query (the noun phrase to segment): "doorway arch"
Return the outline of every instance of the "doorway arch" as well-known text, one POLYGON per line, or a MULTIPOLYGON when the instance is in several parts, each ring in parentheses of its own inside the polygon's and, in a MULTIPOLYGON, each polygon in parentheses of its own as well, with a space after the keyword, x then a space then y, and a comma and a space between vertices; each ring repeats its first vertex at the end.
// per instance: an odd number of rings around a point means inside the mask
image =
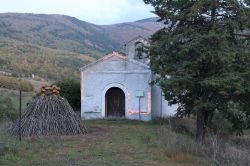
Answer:
POLYGON ((125 117, 125 94, 123 90, 117 87, 112 87, 106 91, 105 98, 105 113, 106 117, 125 117))

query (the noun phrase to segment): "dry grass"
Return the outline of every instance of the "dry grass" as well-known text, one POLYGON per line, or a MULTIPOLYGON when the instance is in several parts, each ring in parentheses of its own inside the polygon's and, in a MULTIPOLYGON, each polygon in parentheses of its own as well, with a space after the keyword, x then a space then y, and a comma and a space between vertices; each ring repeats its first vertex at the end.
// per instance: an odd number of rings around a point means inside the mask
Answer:
POLYGON ((208 143, 208 149, 213 158, 212 157, 213 160, 218 162, 219 163, 223 163, 224 165, 233 166, 237 165, 238 166, 245 166, 250 165, 250 159, 249 155, 250 151, 249 145, 250 147, 250 141, 248 137, 250 136, 248 134, 244 136, 231 136, 226 138, 215 135, 211 136, 209 136, 208 143))
POLYGON ((232 135, 227 137, 217 135, 211 132, 207 133, 205 144, 201 144, 195 141, 194 133, 195 129, 195 122, 192 118, 191 120, 187 119, 172 119, 170 120, 164 120, 169 125, 163 125, 160 130, 161 135, 160 137, 163 144, 165 146, 166 154, 175 160, 179 160, 181 154, 185 157, 189 156, 203 158, 212 163, 207 163, 209 164, 233 166, 237 165, 238 166, 243 166, 250 165, 250 158, 248 154, 250 153, 250 138, 249 140, 250 135, 248 131, 245 135, 241 137, 233 136, 232 135), (170 126, 169 121, 171 124, 170 126))
MULTIPOLYGON (((206 159, 206 157, 205 152, 206 154, 205 148, 203 145, 196 142, 190 137, 186 135, 179 133, 177 133, 171 130, 168 125, 162 125, 160 129, 160 139, 164 147, 166 155, 170 157, 173 161, 188 162, 194 164, 201 165, 206 159)), ((204 162, 210 165, 209 162, 204 162)))
POLYGON ((94 58, 88 55, 83 54, 79 54, 79 58, 87 61, 92 62, 96 61, 96 58, 94 58))

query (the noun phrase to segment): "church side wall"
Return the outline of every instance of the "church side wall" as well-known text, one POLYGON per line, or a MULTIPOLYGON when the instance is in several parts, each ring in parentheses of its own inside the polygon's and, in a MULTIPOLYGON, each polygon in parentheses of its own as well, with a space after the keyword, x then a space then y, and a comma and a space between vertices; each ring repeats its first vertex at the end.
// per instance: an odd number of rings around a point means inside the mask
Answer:
POLYGON ((172 116, 176 113, 177 105, 174 105, 170 106, 169 107, 168 102, 164 97, 161 88, 157 85, 153 85, 152 88, 152 118, 164 118, 172 116))

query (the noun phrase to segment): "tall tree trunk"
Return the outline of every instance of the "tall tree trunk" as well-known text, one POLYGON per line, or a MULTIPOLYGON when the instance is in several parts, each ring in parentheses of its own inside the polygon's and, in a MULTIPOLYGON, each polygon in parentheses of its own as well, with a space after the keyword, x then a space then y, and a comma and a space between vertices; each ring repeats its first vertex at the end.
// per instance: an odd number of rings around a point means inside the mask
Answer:
POLYGON ((204 142, 205 138, 206 131, 208 119, 209 116, 208 111, 204 110, 200 110, 200 112, 199 110, 197 114, 196 129, 196 140, 200 142, 204 142))

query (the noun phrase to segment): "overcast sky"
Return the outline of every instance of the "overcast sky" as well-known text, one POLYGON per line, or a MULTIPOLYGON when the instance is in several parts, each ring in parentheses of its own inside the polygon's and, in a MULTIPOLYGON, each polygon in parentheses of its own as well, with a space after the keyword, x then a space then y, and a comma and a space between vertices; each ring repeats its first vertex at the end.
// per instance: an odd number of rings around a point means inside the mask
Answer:
POLYGON ((0 0, 0 13, 12 12, 27 13, 32 13, 55 14, 62 14, 72 16, 82 20, 97 24, 111 24, 116 23, 133 21, 137 20, 156 16, 150 12, 154 9, 150 6, 144 4, 143 0, 0 0))

